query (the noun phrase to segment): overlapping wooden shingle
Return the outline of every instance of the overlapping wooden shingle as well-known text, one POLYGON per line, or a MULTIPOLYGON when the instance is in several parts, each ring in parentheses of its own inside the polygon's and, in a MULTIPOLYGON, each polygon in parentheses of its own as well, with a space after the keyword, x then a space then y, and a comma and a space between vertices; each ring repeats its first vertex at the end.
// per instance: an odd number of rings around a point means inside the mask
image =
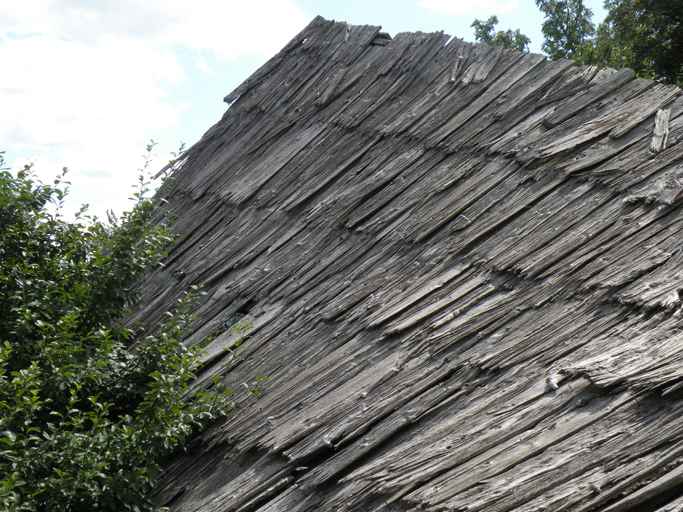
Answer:
POLYGON ((169 189, 161 191, 178 217, 175 229, 182 237, 170 251, 166 266, 148 275, 131 319, 154 325, 188 286, 203 283, 206 291, 188 345, 222 331, 206 348, 205 365, 193 387, 211 388, 216 375, 238 383, 269 375, 269 390, 262 399, 244 398, 243 408, 203 433, 194 451, 169 461, 155 493, 172 511, 540 511, 671 511, 680 509, 683 420, 683 288, 681 248, 683 237, 683 92, 636 77, 630 70, 600 70, 432 34, 399 34, 390 41, 377 27, 353 26, 317 18, 261 69, 225 99, 232 104, 222 119, 187 154, 169 189), (244 312, 255 326, 237 361, 223 349, 232 348, 238 335, 225 327, 244 312))

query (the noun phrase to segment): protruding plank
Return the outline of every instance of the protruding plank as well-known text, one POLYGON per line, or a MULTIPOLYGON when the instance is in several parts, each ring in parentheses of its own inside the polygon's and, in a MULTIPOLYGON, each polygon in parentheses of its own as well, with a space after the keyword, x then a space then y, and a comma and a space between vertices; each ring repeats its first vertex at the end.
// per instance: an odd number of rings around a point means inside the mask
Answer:
POLYGON ((650 150, 658 154, 662 149, 666 149, 666 146, 669 133, 669 126, 670 109, 659 109, 655 118, 655 126, 650 146, 650 150))

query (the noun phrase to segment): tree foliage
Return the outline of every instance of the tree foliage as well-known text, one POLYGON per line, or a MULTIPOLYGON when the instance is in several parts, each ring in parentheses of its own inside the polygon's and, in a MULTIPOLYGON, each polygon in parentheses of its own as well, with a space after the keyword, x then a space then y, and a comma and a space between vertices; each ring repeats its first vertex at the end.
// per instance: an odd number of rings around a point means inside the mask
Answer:
POLYGON ((584 62, 617 68, 627 67, 634 70, 638 76, 660 80, 666 83, 683 85, 683 3, 669 0, 605 0, 605 7, 608 13, 604 21, 599 25, 596 38, 586 53, 584 62))
POLYGON ((145 270, 158 263, 173 240, 169 218, 160 223, 152 221, 159 208, 145 195, 148 186, 141 177, 133 209, 112 226, 87 215, 84 209, 69 223, 62 217, 60 206, 68 190, 61 175, 49 186, 36 181, 30 165, 14 175, 3 168, 0 152, 0 509, 10 511, 123 510, 151 510, 155 507, 147 496, 159 471, 158 460, 184 444, 189 434, 236 406, 226 385, 218 378, 213 391, 198 394, 193 400, 183 400, 198 365, 198 352, 186 348, 181 340, 189 322, 194 290, 179 299, 177 311, 167 313, 168 321, 149 336, 124 327, 121 321, 127 307, 137 299, 135 286, 145 270))
POLYGON ((527 36, 521 33, 520 29, 503 31, 502 30, 496 31, 495 27, 498 23, 498 16, 492 15, 488 20, 484 21, 477 19, 470 25, 475 29, 475 35, 476 41, 488 44, 492 46, 501 46, 510 49, 517 50, 521 52, 528 53, 530 40, 527 36))
POLYGON ((579 64, 590 64, 606 67, 633 69, 638 76, 658 80, 666 83, 683 85, 683 3, 669 0, 603 0, 608 15, 596 30, 592 22, 592 12, 584 6, 582 0, 536 0, 536 4, 546 17, 542 28, 545 39, 542 48, 553 61, 559 58, 572 58, 579 64))
POLYGON ((576 59, 582 55, 583 49, 595 32, 595 27, 592 21, 592 11, 584 6, 583 0, 535 0, 537 6, 545 16, 545 20, 542 25, 542 31, 544 38, 542 49, 553 61, 561 58, 576 59))

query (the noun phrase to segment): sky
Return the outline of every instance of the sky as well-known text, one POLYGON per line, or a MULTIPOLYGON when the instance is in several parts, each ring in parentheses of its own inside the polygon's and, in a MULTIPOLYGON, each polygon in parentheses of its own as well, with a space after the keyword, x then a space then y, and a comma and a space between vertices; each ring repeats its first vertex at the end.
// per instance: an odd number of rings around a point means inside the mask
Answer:
MULTIPOLYGON (((31 163, 38 178, 48 183, 67 166, 70 191, 65 210, 74 212, 87 203, 92 214, 104 217, 108 209, 118 214, 129 208, 134 185, 144 163, 145 149, 152 139, 155 143, 150 171, 161 169, 183 141, 188 147, 221 118, 228 106, 222 100, 299 32, 317 15, 354 24, 379 25, 392 36, 404 31, 442 32, 474 42, 472 21, 496 14, 499 20, 498 29, 518 28, 531 39, 530 51, 541 53, 543 16, 530 0, 194 0, 0 0, 0 151, 4 151, 5 164, 13 172, 31 163)), ((600 0, 584 0, 584 4, 593 10, 596 24, 606 16, 600 0)))

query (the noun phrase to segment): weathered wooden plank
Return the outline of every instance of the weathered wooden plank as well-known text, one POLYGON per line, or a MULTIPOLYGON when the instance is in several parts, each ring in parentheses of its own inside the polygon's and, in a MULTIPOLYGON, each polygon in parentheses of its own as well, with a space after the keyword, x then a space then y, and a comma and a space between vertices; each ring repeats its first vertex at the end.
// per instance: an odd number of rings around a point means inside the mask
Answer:
MULTIPOLYGON (((578 172, 607 160, 616 155, 622 154, 634 144, 651 135, 652 128, 646 123, 642 124, 617 140, 609 139, 595 145, 583 152, 566 164, 559 166, 569 173, 578 172)), ((621 165, 601 167, 594 171, 589 171, 588 174, 594 176, 600 176, 606 173, 610 174, 615 172, 627 174, 634 169, 625 168, 625 162, 621 161, 621 165)), ((666 121, 666 134, 668 138, 668 127, 669 119, 675 119, 680 115, 682 102, 680 98, 668 109, 670 113, 666 121)), ((652 150, 652 140, 650 144, 650 151, 657 152, 666 149, 663 138, 658 143, 658 150, 652 150)), ((646 152, 641 144, 635 148, 635 153, 645 154, 646 152)))
POLYGON ((627 455, 627 460, 616 467, 614 463, 608 463, 601 467, 595 468, 589 478, 582 477, 564 482, 558 485, 553 489, 520 507, 519 510, 530 512, 540 506, 547 506, 554 510, 561 511, 571 510, 575 512, 588 512, 614 498, 618 499, 619 495, 631 486, 635 486, 646 479, 651 475, 671 462, 681 453, 680 445, 671 448, 645 453, 638 457, 631 453, 627 455))
POLYGON ((670 114, 670 109, 660 110, 657 113, 655 119, 655 126, 650 146, 650 150, 657 153, 666 148, 669 131, 668 126, 670 114))
POLYGON ((507 176, 516 171, 519 167, 515 162, 511 163, 502 158, 498 158, 486 163, 469 176, 457 187, 451 187, 439 194, 432 200, 415 212, 413 225, 406 228, 404 236, 419 241, 425 238, 440 227, 460 215, 466 208, 479 199, 491 189, 504 180, 507 176))
POLYGON ((402 65, 387 73, 385 79, 378 80, 371 86, 364 91, 362 97, 349 104, 340 117, 335 121, 348 128, 362 126, 367 129, 371 129, 365 122, 377 111, 383 110, 387 104, 391 104, 404 91, 409 88, 413 81, 421 78, 423 68, 430 66, 435 55, 442 50, 444 44, 450 37, 441 33, 425 34, 415 40, 402 57, 402 65))
POLYGON ((538 137, 534 140, 528 136, 519 142, 507 152, 514 155, 519 161, 527 163, 539 158, 549 158, 553 155, 560 154, 588 141, 606 134, 621 120, 616 114, 617 109, 625 110, 638 107, 633 102, 633 98, 652 86, 652 82, 642 79, 636 79, 615 90, 601 101, 583 110, 581 114, 570 118, 563 123, 550 129, 542 130, 537 130, 538 137))
POLYGON ((342 119, 347 108, 365 95, 367 90, 376 82, 384 82, 382 73, 368 72, 372 70, 384 69, 387 74, 401 58, 415 42, 415 38, 412 34, 402 33, 396 36, 387 47, 375 47, 365 52, 362 58, 355 62, 351 59, 345 59, 344 64, 351 66, 335 89, 334 97, 328 101, 326 116, 326 121, 334 123, 342 119))
POLYGON ((558 77, 563 74, 574 65, 572 61, 565 59, 559 59, 559 60, 551 62, 540 68, 535 74, 515 83, 511 89, 505 92, 503 96, 497 101, 498 107, 494 114, 495 119, 502 119, 509 116, 513 112, 517 110, 524 102, 535 99, 539 93, 543 91, 550 84, 557 81, 558 77))
POLYGON ((577 302, 573 303, 557 302, 544 306, 538 310, 534 309, 526 311, 501 328, 484 338, 474 346, 462 354, 462 359, 479 368, 487 370, 496 370, 510 367, 531 361, 539 361, 542 366, 549 366, 559 359, 573 352, 599 336, 619 322, 623 322, 623 314, 619 308, 603 306, 587 305, 577 302))
MULTIPOLYGON (((403 259, 392 254, 382 254, 384 265, 378 267, 374 265, 369 265, 361 272, 353 272, 344 282, 336 296, 331 298, 321 309, 321 315, 324 320, 328 321, 347 311, 360 302, 365 302, 365 313, 369 313, 370 305, 364 299, 371 299, 380 294, 387 281, 395 277, 390 268, 398 263, 403 259), (363 280, 356 286, 348 286, 357 279, 363 280)), ((366 267, 363 263, 362 267, 366 267)))
POLYGON ((672 309, 681 305, 679 290, 683 288, 683 281, 679 276, 679 270, 683 264, 683 257, 679 249, 666 263, 639 279, 626 288, 616 296, 621 301, 635 304, 646 309, 662 308, 672 309))
MULTIPOLYGON (((280 420, 276 428, 264 433, 263 438, 258 441, 260 446, 271 446, 274 451, 285 451, 310 433, 320 431, 324 434, 326 425, 333 426, 336 422, 330 420, 334 418, 345 418, 347 410, 356 404, 364 401, 364 390, 373 386, 378 376, 391 375, 395 372, 391 369, 401 360, 400 354, 395 353, 390 357, 372 362, 363 362, 368 356, 368 348, 354 353, 352 361, 343 360, 344 365, 340 366, 339 361, 335 361, 335 353, 325 358, 306 372, 306 377, 310 382, 313 373, 325 369, 325 363, 334 362, 336 371, 340 371, 349 375, 343 382, 321 387, 321 375, 305 387, 312 389, 318 388, 322 399, 309 399, 303 406, 288 414, 286 421, 280 420), (354 361, 358 369, 353 369, 348 365, 354 361)), ((335 438, 315 435, 308 440, 306 451, 312 453, 319 451, 319 447, 331 446, 335 438)), ((237 445, 243 449, 254 445, 255 439, 237 445)), ((331 368, 326 371, 328 378, 332 375, 331 368)), ((353 348, 360 348, 360 343, 355 343, 353 348)), ((349 347, 342 347, 340 351, 348 351, 349 347)), ((296 394, 301 398, 305 395, 300 392, 296 394)), ((296 460, 293 452, 290 457, 296 460)))
POLYGON ((280 151, 265 159, 257 168, 252 168, 248 173, 236 176, 236 181, 230 187, 223 190, 220 194, 223 199, 238 204, 244 202, 252 196, 290 160, 316 139, 324 131, 325 126, 321 124, 316 124, 301 132, 295 132, 280 143, 280 151))
POLYGON ((559 125, 576 114, 586 109, 586 107, 599 100, 632 80, 635 74, 632 70, 623 69, 615 73, 610 73, 611 69, 605 74, 597 75, 591 82, 591 86, 560 106, 549 116, 545 119, 544 123, 547 127, 552 128, 559 125))
POLYGON ((379 27, 335 24, 327 34, 314 34, 299 45, 298 51, 294 54, 273 73, 267 81, 251 92, 248 105, 239 105, 245 108, 257 108, 262 111, 272 111, 277 109, 279 105, 297 105, 297 108, 288 108, 284 111, 305 110, 314 106, 315 100, 319 95, 321 84, 326 81, 336 62, 352 62, 365 53, 376 54, 379 49, 369 45, 378 32, 379 27))
MULTIPOLYGON (((279 102, 289 105, 289 109, 294 111, 319 106, 318 99, 329 86, 325 85, 331 76, 333 81, 337 82, 326 103, 337 97, 353 83, 344 81, 348 77, 354 75, 354 71, 349 70, 338 80, 334 76, 336 63, 344 69, 357 62, 381 58, 387 51, 380 47, 369 46, 371 42, 378 33, 379 27, 365 26, 347 26, 346 30, 340 31, 335 39, 329 42, 330 48, 325 48, 321 59, 307 58, 302 64, 314 65, 317 67, 301 72, 300 68, 290 83, 285 84, 287 88, 286 93, 274 97, 279 102)), ((269 108, 264 105, 264 109, 269 108)))
POLYGON ((570 96, 574 96, 589 87, 589 82, 596 74, 600 75, 602 70, 598 71, 596 67, 586 67, 582 68, 568 68, 555 82, 541 98, 521 110, 520 115, 509 116, 499 129, 490 133, 484 132, 476 141, 489 146, 488 153, 498 152, 506 154, 516 147, 518 148, 528 146, 538 138, 540 134, 544 133, 549 130, 543 123, 547 116, 553 113, 558 107, 557 103, 570 96))
POLYGON ((474 144, 473 140, 479 140, 483 143, 487 143, 493 138, 497 138, 500 132, 506 132, 510 129, 502 120, 506 120, 513 112, 516 123, 518 122, 535 109, 537 101, 546 86, 556 80, 569 66, 574 66, 571 61, 561 60, 534 68, 531 72, 516 81, 493 102, 467 123, 467 128, 456 131, 442 143, 450 151, 457 150, 467 143, 474 144), (523 109, 528 103, 531 107, 528 113, 523 109), (479 139, 482 132, 486 132, 486 137, 479 139))
MULTIPOLYGON (((588 183, 565 183, 544 196, 542 200, 532 207, 524 209, 521 215, 512 222, 506 229, 502 230, 477 249, 477 254, 488 261, 493 261, 496 267, 502 269, 510 268, 520 256, 531 252, 546 243, 558 234, 555 221, 564 216, 575 215, 585 203, 587 194, 594 187, 588 183), (560 197, 568 199, 565 201, 558 201, 560 197)), ((600 203, 601 198, 592 194, 588 197, 600 203)), ((563 231, 565 226, 561 225, 563 231)))
POLYGON ((583 72, 578 74, 573 70, 577 68, 569 68, 562 73, 559 78, 537 93, 532 95, 516 109, 512 111, 505 117, 492 124, 479 134, 471 138, 467 145, 474 146, 487 146, 489 154, 498 152, 506 155, 513 147, 520 146, 522 140, 528 140, 529 145, 537 140, 539 135, 549 130, 542 124, 546 116, 555 110, 556 104, 563 96, 562 87, 558 87, 555 95, 551 94, 560 81, 567 80, 567 86, 573 82, 575 90, 577 82, 581 83, 584 76, 583 72))
MULTIPOLYGON (((382 376, 382 381, 375 386, 364 390, 362 395, 371 399, 364 400, 344 411, 346 415, 333 429, 329 429, 313 444, 307 439, 284 452, 295 462, 304 458, 324 445, 333 444, 335 450, 359 437, 368 429, 373 429, 373 434, 364 438, 376 446, 392 434, 407 424, 404 420, 407 413, 409 422, 416 421, 423 414, 437 409, 451 400, 469 391, 460 387, 464 380, 464 375, 474 376, 472 371, 456 371, 456 376, 446 381, 445 385, 440 384, 445 378, 454 373, 452 369, 448 369, 431 361, 411 360, 407 363, 408 369, 401 375, 397 375, 404 368, 397 368, 392 373, 382 376), (395 414, 397 410, 401 411, 401 415, 395 414)), ((316 485, 330 478, 367 452, 366 447, 362 441, 341 458, 335 456, 324 471, 311 472, 302 482, 305 486, 316 485)))
MULTIPOLYGON (((423 491, 420 501, 451 507, 461 506, 468 501, 473 510, 510 510, 543 492, 550 490, 554 484, 561 482, 571 475, 566 458, 581 456, 588 458, 592 455, 585 441, 595 429, 594 424, 607 416, 607 411, 612 412, 627 403, 627 399, 616 400, 597 397, 591 399, 587 393, 583 398, 592 402, 587 407, 564 410, 562 420, 544 432, 525 433, 524 437, 510 441, 473 461, 439 478, 423 491), (562 450, 562 442, 573 435, 582 442, 572 455, 565 453, 560 457, 555 453, 562 450), (563 477, 552 473, 565 470, 563 477), (511 492, 514 485, 518 487, 515 495, 511 492), (488 492, 479 492, 483 486, 488 492)), ((571 469, 582 472, 583 467, 571 469)), ((547 428, 549 422, 544 422, 547 428)), ((593 463, 587 469, 592 469, 593 463)))
POLYGON ((660 507, 654 512, 677 512, 683 509, 683 497, 679 497, 660 507))
POLYGON ((481 136, 481 142, 488 146, 487 154, 493 154, 497 153, 505 155, 511 155, 515 153, 515 148, 523 147, 525 139, 531 142, 537 140, 542 133, 549 131, 546 127, 542 125, 542 121, 547 114, 553 110, 552 104, 536 105, 533 109, 531 114, 524 117, 523 122, 513 122, 511 117, 505 129, 501 126, 500 133, 491 134, 490 140, 482 140, 486 132, 481 136))
MULTIPOLYGON (((348 216, 345 224, 348 228, 352 228, 363 222, 367 222, 368 218, 391 202, 395 199, 414 183, 421 179, 425 174, 429 172, 437 165, 444 161, 445 157, 443 153, 436 151, 428 151, 423 156, 408 167, 392 180, 389 184, 373 194, 355 208, 348 216)), ((364 231, 365 227, 358 230, 364 231)))
POLYGON ((637 254, 630 254, 613 262, 602 271, 583 284, 584 288, 599 287, 605 288, 619 286, 632 281, 647 272, 658 267, 664 263, 671 257, 670 253, 663 251, 657 247, 649 246, 637 254))
MULTIPOLYGON (((678 147, 674 147, 664 151, 665 155, 660 154, 658 155, 650 153, 646 156, 641 156, 637 158, 624 159, 624 167, 620 169, 616 174, 612 172, 617 164, 616 157, 614 162, 608 162, 604 168, 595 171, 601 181, 615 190, 624 191, 636 185, 641 184, 641 189, 647 189, 648 184, 648 179, 657 174, 665 174, 675 167, 675 161, 679 159, 683 153, 683 148, 678 147)), ((647 148, 647 141, 642 141, 637 149, 647 148)), ((647 194, 641 199, 635 197, 628 202, 640 201, 647 198, 647 194)))
POLYGON ((398 140, 388 140, 384 147, 374 155, 376 157, 370 164, 366 161, 360 169, 351 169, 334 187, 321 197, 320 201, 309 210, 307 219, 323 216, 338 219, 345 217, 367 197, 373 195, 415 163, 425 154, 425 148, 418 146, 404 149, 396 156, 395 148, 402 142, 398 140))
POLYGON ((425 141, 426 147, 434 147, 444 142, 447 137, 460 128, 482 110, 487 107, 512 85, 545 61, 544 57, 534 54, 528 54, 524 57, 519 59, 515 58, 514 66, 510 67, 508 72, 504 74, 488 87, 484 93, 478 96, 475 100, 447 122, 428 136, 425 141))
POLYGON ((307 246, 302 246, 301 240, 289 245, 291 251, 289 259, 293 269, 291 276, 272 292, 274 297, 290 296, 294 299, 304 295, 317 285, 316 280, 321 274, 326 275, 333 274, 347 268, 371 249, 358 244, 351 250, 342 238, 342 241, 335 236, 329 241, 323 232, 318 234, 307 246))
MULTIPOLYGON (((455 316, 459 313, 460 309, 455 310, 455 306, 458 300, 465 298, 468 294, 486 282, 485 276, 468 280, 444 297, 430 304, 426 305, 420 304, 418 310, 408 317, 402 317, 387 325, 384 335, 389 335, 394 334, 409 328, 447 307, 452 306, 455 311, 455 316)), ((480 300, 496 289, 489 285, 482 287, 486 290, 477 289, 477 299, 480 300)), ((469 305, 466 301, 461 307, 469 305)))
POLYGON ((680 479, 683 474, 683 466, 680 466, 669 472, 615 504, 604 508, 604 512, 621 512, 631 510, 635 507, 655 498, 659 496, 666 495, 668 491, 678 488, 680 484, 680 479))
POLYGON ((539 101, 543 104, 555 103, 585 91, 594 84, 600 82, 617 71, 607 68, 600 69, 596 66, 575 66, 575 67, 567 69, 562 78, 558 79, 539 101))
POLYGON ((563 170, 567 174, 572 174, 581 172, 585 175, 596 175, 590 168, 601 163, 616 155, 623 154, 623 151, 640 142, 649 135, 649 128, 645 126, 640 126, 624 136, 617 139, 602 139, 570 159, 566 160, 556 168, 563 170))
POLYGON ((372 328, 377 327, 396 315, 420 301, 435 291, 441 288, 455 278, 459 277, 469 268, 469 264, 461 264, 449 269, 442 273, 439 273, 427 282, 421 281, 410 289, 405 291, 393 299, 387 301, 372 315, 367 320, 367 328, 372 328))
POLYGON ((421 74, 419 83, 427 86, 418 85, 415 89, 409 90, 392 105, 385 105, 383 118, 378 120, 374 128, 384 135, 403 133, 427 115, 433 114, 438 104, 446 98, 453 91, 455 84, 467 61, 472 48, 471 44, 454 38, 436 56, 434 65, 426 69, 426 75, 421 74))
MULTIPOLYGON (((332 29, 336 28, 334 21, 328 21, 318 15, 309 25, 296 36, 276 55, 268 61, 250 77, 233 91, 224 98, 224 101, 229 104, 234 102, 238 98, 265 78, 276 68, 281 64, 285 56, 296 49, 305 39, 325 36, 327 32, 325 28, 332 29)), ((314 42, 313 39, 309 45, 314 42)))
POLYGON ((271 389, 260 399, 239 395, 243 409, 202 434, 201 453, 170 463, 159 490, 174 510, 349 511, 466 508, 486 510, 587 509, 620 502, 682 453, 677 440, 683 433, 678 390, 683 379, 683 341, 679 325, 681 253, 678 242, 681 232, 678 165, 683 127, 680 92, 632 77, 631 72, 580 68, 457 40, 443 47, 444 35, 403 34, 385 46, 374 46, 377 29, 318 21, 249 82, 221 121, 192 150, 167 196, 181 215, 175 228, 186 237, 171 251, 166 269, 154 269, 140 289, 147 301, 130 318, 157 322, 187 285, 204 282, 206 291, 188 345, 204 339, 257 297, 264 297, 248 312, 255 326, 238 359, 229 359, 236 337, 224 332, 208 345, 194 390, 211 389, 216 376, 238 384, 268 374, 271 389), (666 149, 660 120, 661 152, 649 151, 657 108, 671 108, 666 149), (667 390, 665 408, 659 390, 667 390), (656 389, 636 396, 636 389, 656 389))
MULTIPOLYGON (((459 254, 465 251, 468 247, 473 246, 474 254, 485 254, 480 249, 492 239, 501 233, 504 238, 510 235, 510 231, 502 228, 521 215, 531 209, 533 205, 558 187, 558 181, 548 175, 542 177, 537 181, 528 179, 528 175, 523 175, 522 179, 526 181, 525 186, 521 186, 513 190, 498 204, 492 205, 487 214, 476 219, 459 232, 454 229, 447 227, 442 231, 443 236, 449 236, 448 245, 448 251, 453 254, 459 254)), ((459 229, 463 227, 457 220, 453 227, 459 229)), ((486 257, 481 259, 477 258, 482 263, 486 263, 490 258, 486 257)), ((509 242, 502 247, 509 247, 509 242)))
MULTIPOLYGON (((474 62, 465 70, 461 79, 462 86, 467 86, 472 83, 477 84, 483 82, 489 75, 499 61, 504 52, 503 47, 483 47, 486 52, 485 57, 474 62)), ((484 45, 478 45, 481 47, 484 45)))
MULTIPOLYGON (((521 403, 534 396, 543 396, 543 384, 535 387, 533 381, 516 381, 511 377, 516 372, 508 372, 498 376, 487 386, 471 387, 466 394, 459 395, 436 413, 436 421, 412 435, 405 436, 379 457, 344 477, 343 481, 372 479, 382 486, 394 488, 408 486, 429 476, 426 472, 434 474, 442 473, 444 468, 456 466, 519 434, 524 428, 508 430, 498 427, 521 413, 524 408, 497 409, 502 405, 521 403), (472 405, 472 415, 462 413, 466 403, 472 405), (399 470, 399 462, 393 454, 401 453, 404 468, 399 470), (484 439, 480 439, 477 433, 484 433, 484 439), (497 410, 503 414, 492 414, 497 410)), ((567 402, 561 398, 554 403, 561 408, 567 402)), ((534 421, 529 416, 529 425, 534 421)))
POLYGON ((683 177, 678 166, 675 163, 668 168, 663 169, 649 177, 647 181, 640 184, 631 190, 629 195, 624 200, 629 202, 644 201, 647 203, 654 203, 658 205, 670 205, 679 199, 683 190, 683 177))
POLYGON ((566 371, 588 375, 591 380, 600 386, 608 386, 628 381, 630 385, 637 387, 654 387, 680 378, 680 369, 679 364, 682 349, 680 335, 674 327, 676 322, 662 313, 650 318, 643 316, 623 326, 616 325, 612 330, 560 363, 566 371), (664 373, 656 374, 656 370, 666 368, 664 373), (668 365, 664 364, 667 360, 674 364, 668 365), (649 327, 647 331, 642 328, 649 327))
POLYGON ((465 380, 461 371, 454 376, 450 378, 445 382, 434 386, 434 381, 430 382, 431 386, 425 387, 425 391, 409 402, 403 405, 378 425, 371 428, 370 432, 346 449, 337 453, 328 461, 306 475, 302 480, 302 485, 309 489, 330 480, 352 464, 375 449, 392 435, 407 425, 416 421, 423 415, 432 411, 446 400, 456 399, 471 392, 471 385, 478 381, 467 379, 470 386, 463 387, 465 380))
MULTIPOLYGON (((487 510, 499 512, 508 511, 554 488, 557 484, 590 471, 611 454, 612 445, 625 433, 617 434, 605 433, 605 424, 614 421, 614 412, 633 399, 622 394, 617 400, 593 398, 586 406, 575 409, 560 420, 556 427, 540 434, 536 440, 530 440, 517 449, 522 454, 510 454, 518 460, 523 460, 533 454, 533 458, 520 463, 500 467, 508 470, 492 477, 480 479, 479 485, 448 498, 450 488, 442 492, 434 498, 441 500, 442 506, 452 509, 465 506, 472 511, 487 510), (591 447, 595 442, 599 445, 598 449, 591 447)), ((494 459, 491 463, 495 471, 499 466, 494 459)))
POLYGON ((586 198, 581 202, 569 205, 569 207, 547 223, 532 236, 536 239, 523 257, 515 261, 510 267, 516 274, 531 278, 535 278, 544 272, 553 263, 573 254, 576 249, 583 246, 587 241, 608 229, 621 219, 622 208, 620 204, 612 200, 614 195, 601 191, 586 198))
MULTIPOLYGON (((605 230, 596 234, 587 240, 572 253, 570 261, 562 259, 554 263, 539 275, 538 279, 549 279, 555 282, 561 281, 564 276, 568 276, 576 282, 580 283, 595 273, 597 270, 586 271, 585 266, 593 262, 594 268, 603 268, 611 259, 601 258, 606 254, 618 249, 621 244, 628 245, 631 237, 639 237, 638 233, 647 230, 651 223, 662 220, 662 214, 656 210, 642 205, 625 204, 621 212, 621 217, 615 224, 606 226, 605 230), (561 272, 557 272, 557 268, 566 268, 561 272), (602 267, 597 263, 602 260, 602 267)), ((644 240, 641 236, 638 240, 644 240)))
MULTIPOLYGON (((502 328, 525 311, 539 308, 554 299, 554 290, 547 288, 530 287, 526 286, 513 291, 501 290, 495 292, 460 315, 455 312, 450 312, 437 319, 427 332, 431 332, 421 344, 429 349, 432 354, 438 354, 444 351, 454 348, 463 353, 486 337, 502 328)), ((405 342, 413 342, 412 339, 405 342)))
POLYGON ((523 157, 526 162, 530 157, 537 158, 549 158, 559 153, 572 149, 581 144, 605 134, 611 133, 615 130, 615 135, 622 133, 620 126, 630 129, 631 123, 624 124, 624 120, 633 117, 639 122, 648 116, 663 104, 667 104, 674 97, 673 92, 663 100, 658 89, 650 90, 643 94, 643 90, 652 88, 652 82, 641 79, 636 79, 628 85, 617 90, 617 94, 607 98, 602 106, 604 110, 602 115, 586 114, 576 119, 588 118, 577 126, 566 127, 562 126, 545 134, 544 140, 539 142, 538 146, 534 148, 532 153, 523 157), (556 132, 566 132, 561 135, 556 132))
POLYGON ((464 159, 458 154, 447 155, 435 166, 429 169, 422 179, 416 181, 410 185, 398 196, 366 222, 356 229, 362 232, 376 233, 377 239, 381 239, 387 234, 395 236, 393 229, 402 224, 419 207, 427 203, 434 197, 450 187, 460 179, 471 174, 480 164, 476 159, 464 159))
POLYGON ((584 289, 589 289, 594 286, 602 287, 609 286, 619 286, 635 279, 642 273, 653 269, 664 263, 671 255, 674 249, 670 247, 671 237, 681 231, 681 224, 673 219, 669 219, 672 223, 668 225, 656 224, 647 224, 644 228, 621 240, 606 253, 586 264, 575 277, 581 282, 584 289))
POLYGON ((620 137, 654 114, 662 107, 666 106, 682 94, 680 89, 675 86, 668 86, 656 85, 650 94, 655 98, 643 98, 643 102, 640 107, 610 131, 609 136, 613 138, 620 137))
POLYGON ((334 147, 326 154, 311 161, 307 169, 302 169, 287 191, 287 195, 282 204, 285 210, 292 213, 314 199, 319 193, 330 186, 340 177, 349 172, 354 166, 358 166, 367 153, 380 141, 379 137, 369 139, 362 136, 356 137, 344 137, 340 145, 334 147))
MULTIPOLYGON (((468 85, 464 85, 464 78, 455 82, 452 86, 451 93, 445 96, 442 101, 438 103, 438 108, 428 110, 426 104, 419 116, 420 120, 407 130, 406 135, 424 140, 432 132, 444 124, 453 116, 465 108, 502 75, 515 63, 506 61, 500 66, 495 65, 500 57, 502 49, 485 45, 479 45, 475 44, 470 51, 465 65, 471 62, 472 70, 471 75, 473 79, 476 72, 474 68, 482 67, 482 72, 477 75, 484 78, 479 82, 467 81, 468 85), (484 74, 485 69, 489 66, 488 62, 493 62, 490 69, 484 74)), ((514 62, 519 58, 515 57, 514 62)))

